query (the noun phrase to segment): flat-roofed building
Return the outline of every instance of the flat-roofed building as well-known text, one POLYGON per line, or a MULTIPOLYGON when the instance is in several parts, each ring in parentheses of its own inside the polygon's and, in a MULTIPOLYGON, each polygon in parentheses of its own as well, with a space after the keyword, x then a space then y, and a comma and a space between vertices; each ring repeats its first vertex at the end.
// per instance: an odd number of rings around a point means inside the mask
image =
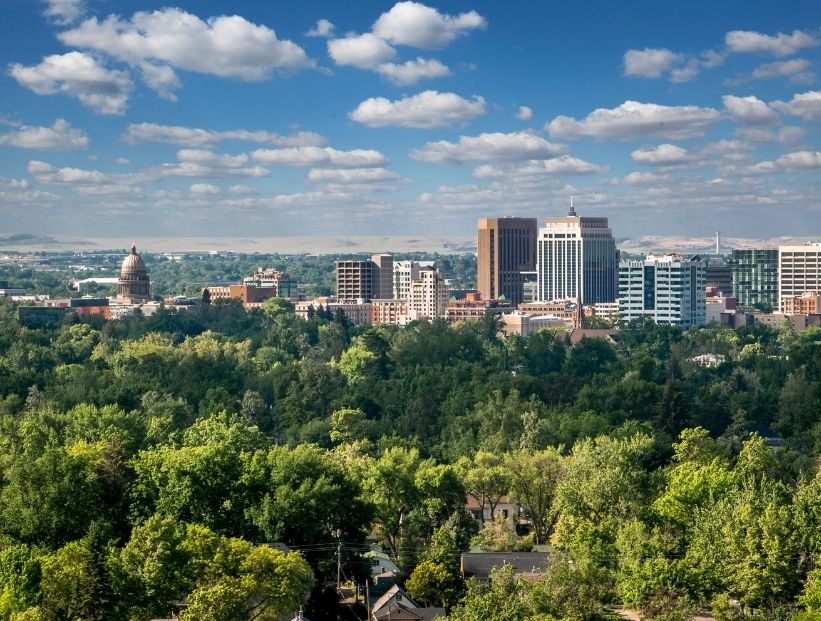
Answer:
POLYGON ((405 325, 409 322, 409 308, 407 300, 390 298, 388 299, 375 299, 371 301, 372 324, 405 325))
POLYGON ((487 300, 503 298, 510 301, 514 307, 524 300, 523 286, 527 279, 524 272, 533 272, 536 268, 536 241, 538 225, 535 218, 506 217, 502 218, 481 218, 478 223, 477 258, 477 282, 482 298, 487 300))
POLYGON ((572 299, 581 304, 591 304, 614 301, 617 293, 617 253, 613 236, 606 217, 579 217, 571 206, 568 216, 545 218, 544 227, 538 230, 537 248, 538 300, 543 301, 572 299))
POLYGON ((800 246, 779 246, 779 257, 778 280, 779 309, 783 311, 785 299, 800 296, 807 292, 816 292, 821 291, 821 242, 813 242, 800 246))
POLYGON ((206 287, 203 291, 203 297, 212 303, 218 300, 235 299, 240 300, 246 308, 263 305, 267 300, 277 296, 277 288, 269 286, 264 287, 242 284, 244 285, 212 286, 206 287))
POLYGON ((819 313, 819 302, 821 299, 818 292, 806 292, 800 296, 786 297, 782 299, 782 310, 785 315, 807 315, 819 313))
POLYGON ((650 317, 655 323, 680 325, 686 328, 706 325, 706 295, 705 291, 706 273, 704 262, 694 259, 686 259, 676 253, 662 256, 651 255, 642 260, 621 261, 619 271, 619 315, 621 320, 628 321, 645 316, 650 317))
POLYGON ((778 249, 738 249, 733 251, 728 261, 732 283, 732 296, 736 298, 740 307, 745 308, 761 307, 778 308, 778 249))
POLYGON ((412 282, 409 306, 411 319, 435 319, 444 317, 449 297, 449 293, 444 281, 439 275, 438 271, 432 267, 420 268, 418 280, 412 282))

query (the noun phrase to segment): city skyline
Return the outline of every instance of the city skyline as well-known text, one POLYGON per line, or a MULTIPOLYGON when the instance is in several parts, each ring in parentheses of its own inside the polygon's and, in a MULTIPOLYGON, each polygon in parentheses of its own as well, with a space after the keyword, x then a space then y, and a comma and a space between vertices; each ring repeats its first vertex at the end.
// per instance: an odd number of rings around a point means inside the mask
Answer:
POLYGON ((607 217, 617 237, 649 235, 707 236, 719 229, 730 237, 806 236, 820 231, 821 89, 817 76, 821 57, 821 9, 797 2, 782 2, 776 15, 767 3, 692 3, 678 7, 600 2, 580 4, 461 2, 249 3, 74 0, 10 1, 0 30, 6 43, 0 51, 0 232, 115 237, 169 236, 388 235, 471 236, 479 217, 563 215, 573 194, 579 215, 607 217))

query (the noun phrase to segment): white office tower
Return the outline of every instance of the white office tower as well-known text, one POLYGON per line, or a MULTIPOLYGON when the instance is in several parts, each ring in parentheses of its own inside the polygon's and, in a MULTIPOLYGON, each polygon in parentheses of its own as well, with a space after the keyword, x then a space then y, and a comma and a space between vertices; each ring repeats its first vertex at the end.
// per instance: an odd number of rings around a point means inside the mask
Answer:
POLYGON ((419 269, 418 279, 412 281, 409 299, 409 308, 411 319, 434 319, 444 317, 449 297, 448 291, 444 281, 439 275, 435 268, 427 266, 419 269))
POLYGON ((412 281, 419 279, 420 263, 412 260, 405 260, 403 261, 395 261, 393 265, 393 286, 392 291, 394 299, 400 299, 409 300, 412 281))
POLYGON ((793 298, 801 296, 807 292, 821 292, 821 242, 812 242, 798 246, 780 246, 778 250, 778 298, 779 310, 784 311, 784 298, 793 298))
POLYGON ((649 255, 645 260, 622 261, 619 265, 619 316, 622 321, 627 321, 648 315, 657 324, 677 324, 686 328, 706 325, 706 266, 699 258, 686 259, 676 253, 662 256, 649 255))
POLYGON ((545 219, 544 227, 539 230, 537 242, 537 267, 538 301, 571 299, 581 304, 592 304, 614 301, 616 297, 617 279, 617 263, 615 243, 607 218, 597 217, 579 217, 571 205, 570 213, 564 217, 549 217, 545 219))

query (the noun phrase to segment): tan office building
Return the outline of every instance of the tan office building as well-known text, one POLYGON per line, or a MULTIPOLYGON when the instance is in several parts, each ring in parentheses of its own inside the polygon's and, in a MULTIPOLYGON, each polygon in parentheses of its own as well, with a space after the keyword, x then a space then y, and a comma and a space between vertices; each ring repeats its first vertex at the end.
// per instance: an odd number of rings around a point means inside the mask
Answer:
POLYGON ((536 243, 538 227, 536 218, 506 217, 502 218, 480 218, 478 225, 477 262, 477 285, 483 300, 500 299, 503 295, 514 307, 523 302, 523 286, 526 278, 523 272, 533 272, 536 268, 536 243))

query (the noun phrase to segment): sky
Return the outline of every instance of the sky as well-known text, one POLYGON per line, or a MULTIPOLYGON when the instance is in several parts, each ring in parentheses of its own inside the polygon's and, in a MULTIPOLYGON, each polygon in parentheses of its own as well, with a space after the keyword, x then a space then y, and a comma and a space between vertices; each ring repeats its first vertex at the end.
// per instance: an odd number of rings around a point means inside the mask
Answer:
POLYGON ((114 237, 165 236, 399 235, 464 236, 474 234, 478 217, 514 215, 540 218, 566 213, 571 196, 580 215, 608 216, 616 237, 658 235, 759 237, 821 235, 821 2, 510 1, 506 2, 248 1, 4 0, 0 37, 0 232, 114 237))

